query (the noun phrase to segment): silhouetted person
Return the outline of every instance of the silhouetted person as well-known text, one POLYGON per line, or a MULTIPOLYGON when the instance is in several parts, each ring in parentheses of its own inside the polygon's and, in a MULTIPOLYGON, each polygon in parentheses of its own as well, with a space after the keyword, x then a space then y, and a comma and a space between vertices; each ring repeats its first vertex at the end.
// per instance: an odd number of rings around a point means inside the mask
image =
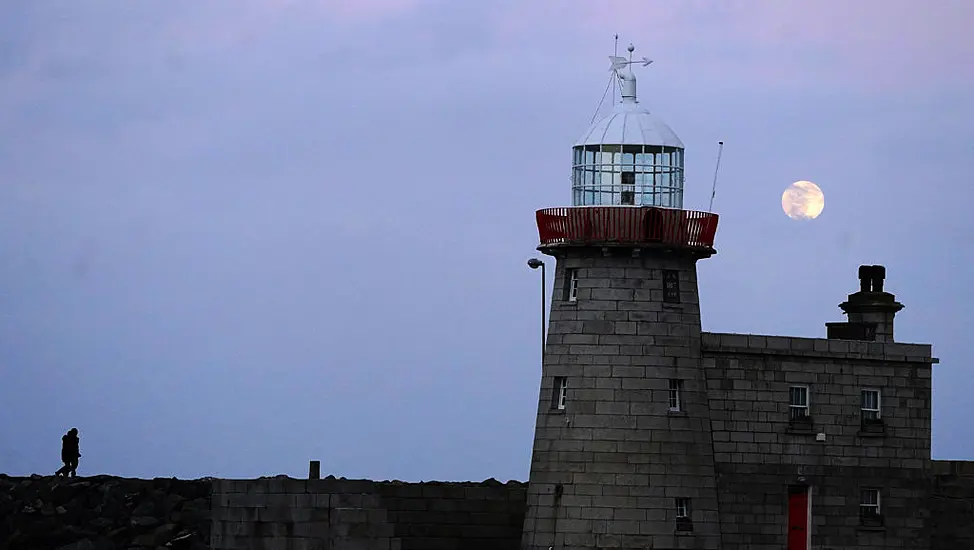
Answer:
POLYGON ((77 428, 72 428, 62 438, 62 447, 61 456, 64 466, 55 473, 59 476, 64 475, 70 475, 70 477, 75 477, 79 459, 81 455, 79 449, 79 440, 77 428))

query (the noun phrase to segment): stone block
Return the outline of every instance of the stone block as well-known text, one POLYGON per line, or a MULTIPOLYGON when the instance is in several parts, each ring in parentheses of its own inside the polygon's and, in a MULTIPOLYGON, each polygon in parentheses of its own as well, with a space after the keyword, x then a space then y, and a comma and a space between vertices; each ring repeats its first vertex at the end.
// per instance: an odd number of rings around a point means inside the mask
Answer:
POLYGON ((618 305, 620 302, 608 300, 587 299, 578 301, 576 306, 579 311, 615 311, 619 309, 618 305))
POLYGON ((619 345, 570 345, 568 351, 568 355, 619 355, 619 345))
MULTIPOLYGON (((599 344, 599 334, 577 333, 571 333, 569 334, 565 334, 561 336, 561 344, 568 345, 595 345, 599 344)), ((551 342, 552 334, 549 334, 548 338, 548 342, 551 342)))
POLYGON ((635 310, 633 311, 628 311, 627 315, 629 321, 640 323, 654 323, 658 322, 660 313, 653 311, 635 310))
MULTIPOLYGON (((617 302, 617 308, 619 311, 636 312, 663 312, 663 304, 657 301, 642 301, 626 302, 617 302)), ((637 293, 642 291, 636 290, 637 293)))
POLYGON ((646 377, 647 373, 646 367, 640 366, 614 366, 611 368, 612 376, 616 378, 626 378, 641 379, 646 377))
POLYGON ((790 342, 790 350, 797 352, 808 352, 815 351, 815 343, 819 340, 807 338, 796 338, 789 338, 790 342))
POLYGON ((637 335, 637 323, 632 321, 616 321, 614 327, 614 333, 618 335, 637 335))
POLYGON ((627 335, 621 333, 613 335, 601 335, 595 336, 596 341, 595 343, 605 345, 620 345, 620 354, 626 355, 637 354, 641 352, 641 346, 646 343, 646 338, 641 336, 627 335), (624 346, 630 346, 628 349, 624 346))
POLYGON ((771 350, 789 350, 793 349, 792 344, 792 339, 787 337, 777 336, 766 336, 764 339, 765 346, 771 350))

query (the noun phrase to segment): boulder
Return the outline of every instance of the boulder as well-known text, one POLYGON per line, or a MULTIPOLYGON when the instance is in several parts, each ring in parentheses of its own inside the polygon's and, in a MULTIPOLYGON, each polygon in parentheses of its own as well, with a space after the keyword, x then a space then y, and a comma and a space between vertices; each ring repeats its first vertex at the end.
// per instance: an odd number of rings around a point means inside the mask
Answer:
POLYGON ((206 549, 209 536, 211 480, 190 481, 167 478, 148 480, 127 479, 100 476, 83 479, 35 476, 28 478, 13 478, 0 474, 0 546, 5 550, 30 550, 48 548, 63 550, 111 550, 127 548, 181 550, 206 549))

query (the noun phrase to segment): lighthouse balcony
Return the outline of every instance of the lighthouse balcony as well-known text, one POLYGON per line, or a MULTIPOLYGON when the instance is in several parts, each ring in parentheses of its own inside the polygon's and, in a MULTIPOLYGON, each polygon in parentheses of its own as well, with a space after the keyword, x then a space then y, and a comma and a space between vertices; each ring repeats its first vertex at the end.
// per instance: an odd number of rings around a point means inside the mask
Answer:
POLYGON ((713 245, 719 216, 714 213, 657 207, 609 206, 583 206, 579 207, 561 207, 538 210, 536 215, 540 239, 539 249, 580 246, 620 246, 636 248, 650 248, 655 247, 696 251, 708 256, 714 253, 713 245))

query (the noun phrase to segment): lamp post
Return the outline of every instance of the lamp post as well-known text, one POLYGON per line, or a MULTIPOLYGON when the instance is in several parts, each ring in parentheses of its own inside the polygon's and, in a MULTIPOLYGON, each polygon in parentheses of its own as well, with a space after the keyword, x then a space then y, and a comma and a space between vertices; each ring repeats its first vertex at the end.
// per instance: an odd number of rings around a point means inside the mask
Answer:
POLYGON ((541 268, 541 350, 542 352, 541 357, 543 362, 545 347, 546 317, 546 283, 545 264, 541 259, 533 258, 528 260, 527 265, 532 269, 541 268))

